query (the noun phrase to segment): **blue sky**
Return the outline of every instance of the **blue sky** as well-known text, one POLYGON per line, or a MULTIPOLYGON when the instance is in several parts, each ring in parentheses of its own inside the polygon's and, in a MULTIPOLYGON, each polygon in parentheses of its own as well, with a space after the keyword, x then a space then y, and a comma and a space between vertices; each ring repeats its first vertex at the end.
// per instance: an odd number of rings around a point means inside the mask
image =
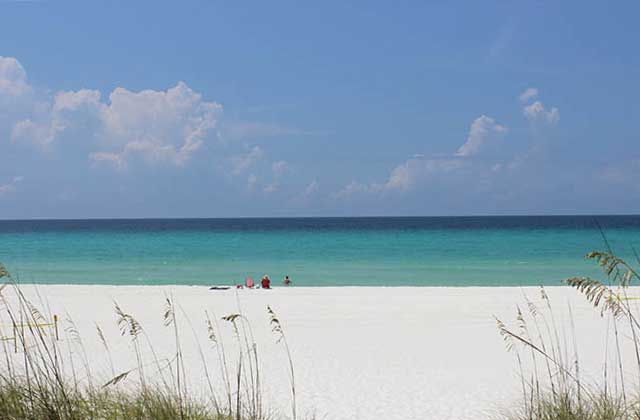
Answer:
POLYGON ((637 52, 640 30, 636 22, 640 7, 636 2, 349 2, 345 1, 301 2, 102 2, 0 1, 0 218, 303 216, 640 213, 640 56, 637 52))

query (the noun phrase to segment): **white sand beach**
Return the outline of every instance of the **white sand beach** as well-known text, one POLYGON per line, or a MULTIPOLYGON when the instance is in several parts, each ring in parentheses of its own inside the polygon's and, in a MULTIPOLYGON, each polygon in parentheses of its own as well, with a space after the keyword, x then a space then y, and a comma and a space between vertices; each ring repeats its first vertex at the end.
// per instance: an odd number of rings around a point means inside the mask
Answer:
MULTIPOLYGON (((240 310, 251 322, 261 360, 261 372, 265 403, 283 419, 289 415, 289 390, 286 353, 271 331, 266 306, 270 305, 281 319, 291 350, 295 368, 299 418, 384 420, 427 419, 488 419, 520 397, 520 382, 513 354, 507 353, 502 339, 498 334, 493 314, 508 322, 515 321, 516 305, 526 308, 524 295, 539 304, 539 289, 534 287, 476 288, 404 287, 276 288, 272 290, 242 290, 210 291, 207 287, 171 286, 104 286, 40 285, 37 290, 54 314, 73 317, 93 365, 93 377, 109 380, 112 372, 95 329, 96 322, 102 328, 112 350, 117 373, 135 366, 129 338, 121 336, 115 321, 114 301, 138 319, 150 338, 159 356, 170 358, 175 346, 171 330, 163 325, 162 315, 166 296, 170 296, 185 312, 179 313, 181 338, 192 396, 206 393, 205 379, 196 341, 202 346, 215 382, 217 373, 215 352, 207 340, 205 309, 218 318, 240 310)), ((573 312, 583 378, 587 382, 600 380, 606 323, 578 292, 567 287, 548 287, 547 291, 560 322, 571 339, 567 302, 573 312)), ((37 303, 36 288, 26 284, 22 289, 37 303)), ((227 350, 233 353, 233 338, 229 334, 227 350)), ((66 334, 62 320, 61 339, 66 334)), ((220 326, 230 332, 230 326, 220 326)))

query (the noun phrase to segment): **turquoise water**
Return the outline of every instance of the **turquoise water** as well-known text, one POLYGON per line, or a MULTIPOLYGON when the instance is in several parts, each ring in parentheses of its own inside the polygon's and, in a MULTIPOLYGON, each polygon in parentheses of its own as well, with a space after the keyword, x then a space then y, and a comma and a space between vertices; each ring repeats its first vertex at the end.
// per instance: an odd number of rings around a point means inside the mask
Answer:
POLYGON ((558 284, 561 279, 575 275, 599 275, 594 263, 583 260, 589 250, 606 248, 596 222, 600 224, 614 250, 632 259, 632 246, 640 244, 640 216, 592 217, 393 218, 339 219, 86 220, 82 221, 0 221, 0 259, 22 282, 102 284, 236 284, 248 276, 258 278, 267 273, 277 283, 288 274, 298 286, 339 286, 358 285, 381 286, 419 285, 430 286, 478 286, 558 284))

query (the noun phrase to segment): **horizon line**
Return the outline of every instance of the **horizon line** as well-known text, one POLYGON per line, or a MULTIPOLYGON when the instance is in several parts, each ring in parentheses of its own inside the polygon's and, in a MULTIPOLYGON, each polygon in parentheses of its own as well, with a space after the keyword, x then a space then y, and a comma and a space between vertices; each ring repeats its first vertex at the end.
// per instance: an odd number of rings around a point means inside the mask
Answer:
POLYGON ((571 214, 567 213, 549 214, 498 214, 442 215, 377 215, 355 216, 243 216, 232 217, 228 216, 208 217, 91 217, 79 218, 75 217, 63 218, 36 217, 34 218, 0 218, 0 222, 18 222, 41 221, 114 221, 119 220, 123 221, 146 220, 152 221, 171 220, 249 220, 272 219, 386 219, 390 219, 445 218, 472 218, 521 217, 640 217, 640 213, 581 213, 571 214))

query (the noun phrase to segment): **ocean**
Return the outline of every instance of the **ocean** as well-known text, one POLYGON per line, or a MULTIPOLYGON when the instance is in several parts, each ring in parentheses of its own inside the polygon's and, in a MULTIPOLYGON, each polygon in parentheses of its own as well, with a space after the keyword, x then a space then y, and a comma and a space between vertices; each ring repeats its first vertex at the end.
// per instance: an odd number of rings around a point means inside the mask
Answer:
POLYGON ((44 220, 0 221, 0 260, 21 283, 149 285, 181 284, 186 285, 230 285, 240 283, 248 276, 258 279, 267 273, 277 286, 285 275, 290 275, 294 286, 484 286, 559 285, 562 279, 575 275, 603 276, 594 262, 585 260, 584 255, 591 250, 606 250, 609 245, 620 255, 635 262, 633 247, 640 249, 640 216, 553 216, 495 217, 276 218, 218 219, 44 220))

